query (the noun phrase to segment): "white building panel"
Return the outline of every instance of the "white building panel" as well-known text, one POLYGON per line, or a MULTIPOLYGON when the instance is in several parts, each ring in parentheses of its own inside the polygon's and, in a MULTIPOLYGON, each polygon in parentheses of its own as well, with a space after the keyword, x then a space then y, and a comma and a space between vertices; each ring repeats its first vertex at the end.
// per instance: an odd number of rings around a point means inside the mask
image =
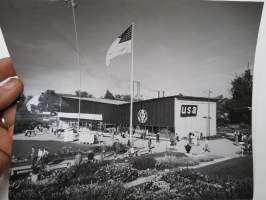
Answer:
POLYGON ((179 135, 180 138, 184 137, 188 137, 189 132, 194 132, 192 133, 200 135, 201 132, 205 137, 207 135, 208 131, 208 103, 210 107, 210 135, 216 135, 216 102, 200 101, 195 101, 183 100, 175 99, 175 133, 179 135))
POLYGON ((59 118, 72 119, 78 119, 80 116, 80 119, 89 120, 93 120, 102 121, 103 117, 102 119, 102 114, 95 114, 79 113, 81 114, 77 113, 70 113, 58 112, 57 115, 59 118))

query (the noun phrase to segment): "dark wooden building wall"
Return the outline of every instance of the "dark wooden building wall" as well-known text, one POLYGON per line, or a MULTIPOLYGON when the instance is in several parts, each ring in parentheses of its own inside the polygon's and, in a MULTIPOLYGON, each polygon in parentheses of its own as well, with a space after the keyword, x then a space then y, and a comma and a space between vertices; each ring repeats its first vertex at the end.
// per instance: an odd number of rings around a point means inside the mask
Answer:
MULTIPOLYGON (((165 127, 173 128, 174 126, 174 98, 163 98, 161 99, 155 99, 138 102, 133 103, 133 126, 141 125, 144 126, 165 127), (146 122, 147 123, 141 124, 138 122, 137 115, 139 111, 139 110, 144 109, 148 112, 148 118, 146 122)), ((120 125, 129 126, 129 122, 130 104, 128 103, 129 104, 118 105, 118 109, 116 111, 115 117, 118 125, 120 125)))
MULTIPOLYGON (((140 102, 135 102, 133 105, 133 125, 134 127, 138 125, 142 126, 163 127, 174 128, 174 97, 168 98, 162 98, 142 101, 140 102), (148 114, 148 118, 146 123, 142 124, 138 123, 137 115, 140 109, 145 109, 148 114)), ((129 127, 129 121, 130 105, 129 103, 120 105, 116 105, 97 102, 89 101, 81 101, 81 109, 82 113, 99 114, 103 114, 103 123, 110 123, 129 127)), ((74 113, 78 113, 78 99, 63 98, 62 108, 61 111, 64 112, 74 113)))
MULTIPOLYGON (((98 102, 88 101, 81 100, 81 107, 80 109, 82 113, 98 114, 102 114, 104 123, 116 123, 114 116, 117 106, 112 104, 102 103, 98 102)), ((63 103, 62 104, 61 110, 62 112, 73 113, 78 113, 78 99, 64 98, 62 100, 63 103)))

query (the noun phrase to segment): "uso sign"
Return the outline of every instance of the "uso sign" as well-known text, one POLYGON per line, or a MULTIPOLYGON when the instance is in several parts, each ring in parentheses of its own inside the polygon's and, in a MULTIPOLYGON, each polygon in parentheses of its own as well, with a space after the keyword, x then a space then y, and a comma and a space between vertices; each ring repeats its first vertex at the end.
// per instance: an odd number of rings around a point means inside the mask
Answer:
POLYGON ((198 109, 197 105, 181 105, 181 117, 189 117, 196 116, 197 114, 197 109, 198 109))

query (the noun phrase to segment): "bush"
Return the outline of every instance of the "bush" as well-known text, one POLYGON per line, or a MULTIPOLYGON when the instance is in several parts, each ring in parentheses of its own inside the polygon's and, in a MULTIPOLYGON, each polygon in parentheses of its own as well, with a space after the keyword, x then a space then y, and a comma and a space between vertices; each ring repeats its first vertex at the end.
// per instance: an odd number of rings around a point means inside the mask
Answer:
MULTIPOLYGON (((10 200, 64 200, 105 200, 109 199, 116 200, 154 200, 167 199, 172 200, 176 199, 181 200, 190 200, 194 199, 201 200, 228 199, 252 199, 253 191, 253 182, 252 178, 238 178, 221 176, 211 177, 199 173, 195 171, 187 170, 175 170, 161 175, 157 175, 155 179, 151 182, 147 182, 140 186, 126 189, 123 186, 122 180, 134 180, 125 178, 133 171, 138 171, 133 169, 128 165, 124 164, 115 165, 111 165, 110 169, 115 166, 115 171, 110 170, 106 170, 108 166, 101 167, 101 169, 105 169, 107 178, 103 178, 107 181, 103 183, 82 184, 82 181, 76 181, 82 177, 73 176, 72 184, 69 185, 59 184, 55 182, 47 184, 32 184, 26 180, 12 182, 10 188, 10 200), (116 178, 112 176, 113 180, 110 180, 110 177, 116 173, 116 178), (115 181, 114 179, 122 181, 115 181)), ((83 178, 87 178, 85 174, 83 178)), ((83 171, 85 173, 87 169, 83 171)))
POLYGON ((153 157, 147 156, 141 156, 139 157, 135 157, 131 158, 130 163, 131 163, 133 168, 140 170, 152 169, 155 168, 156 162, 156 161, 153 157))
POLYGON ((125 189, 120 182, 109 182, 102 185, 95 184, 85 185, 78 185, 72 186, 66 189, 66 193, 68 197, 69 200, 89 200, 87 199, 94 200, 111 200, 109 199, 117 200, 121 200, 125 199, 125 189))
POLYGON ((112 146, 111 147, 112 151, 113 151, 120 154, 120 153, 124 153, 128 151, 128 147, 124 144, 119 142, 114 142, 112 146))
POLYGON ((123 163, 116 163, 118 164, 114 164, 108 165, 99 169, 95 174, 95 178, 96 178, 98 182, 103 183, 109 180, 112 180, 124 182, 129 182, 135 180, 138 176, 138 171, 135 169, 131 168, 131 166, 127 164, 123 163))
POLYGON ((157 191, 162 190, 169 191, 170 189, 170 184, 162 180, 158 180, 160 181, 153 181, 149 182, 144 185, 144 190, 150 190, 154 192, 157 191))
MULTIPOLYGON (((107 152, 111 152, 111 151, 115 152, 119 154, 124 153, 128 151, 128 147, 124 144, 119 142, 115 142, 111 145, 113 146, 108 145, 104 147, 106 153, 107 152)), ((100 146, 95 146, 94 151, 96 153, 98 153, 102 151, 103 146, 99 145, 100 146)))
POLYGON ((56 178, 55 176, 54 178, 59 185, 69 186, 73 184, 74 183, 76 184, 80 182, 81 181, 84 183, 88 183, 95 182, 94 173, 100 168, 107 165, 107 164, 111 162, 107 161, 102 161, 100 162, 92 162, 84 163, 78 166, 74 166, 69 169, 65 172, 63 173, 59 173, 56 178))
POLYGON ((183 171, 178 170, 173 172, 168 173, 161 178, 164 181, 170 184, 171 189, 178 189, 179 193, 185 195, 182 199, 186 200, 189 199, 200 199, 204 200, 219 199, 243 199, 252 198, 252 192, 253 194, 252 185, 253 187, 252 179, 238 179, 227 177, 220 177, 210 178, 209 176, 203 175, 197 172, 189 170, 181 170, 183 171))
POLYGON ((162 152, 150 154, 150 156, 155 158, 155 159, 159 157, 165 156, 169 156, 182 157, 188 157, 183 153, 171 151, 164 151, 166 152, 162 152))
POLYGON ((39 199, 46 200, 89 200, 87 199, 94 200, 107 200, 111 199, 118 200, 122 200, 126 198, 126 194, 125 189, 120 182, 108 182, 102 185, 94 184, 87 184, 85 185, 77 184, 67 187, 50 184, 51 185, 33 185, 28 183, 20 186, 19 188, 12 187, 10 191, 10 200, 41 200, 39 199))
POLYGON ((209 162, 214 160, 215 159, 223 158, 221 156, 211 155, 205 155, 203 156, 202 156, 194 158, 192 158, 198 162, 209 162))
POLYGON ((198 165, 200 163, 196 161, 195 161, 188 157, 183 157, 167 156, 167 155, 162 157, 156 158, 157 162, 156 165, 156 169, 161 170, 166 169, 170 169, 179 167, 190 166, 198 165))
POLYGON ((141 177, 146 177, 157 174, 158 170, 156 169, 149 169, 147 170, 139 170, 138 172, 138 176, 141 177))

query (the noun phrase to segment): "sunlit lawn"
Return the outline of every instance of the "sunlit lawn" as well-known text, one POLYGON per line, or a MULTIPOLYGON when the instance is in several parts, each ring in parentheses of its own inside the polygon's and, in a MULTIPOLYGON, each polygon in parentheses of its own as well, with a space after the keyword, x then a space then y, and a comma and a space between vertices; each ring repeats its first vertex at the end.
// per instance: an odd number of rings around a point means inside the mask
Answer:
POLYGON ((235 158, 218 163, 208 166, 197 169, 198 172, 211 176, 231 176, 237 178, 252 178, 253 176, 253 167, 252 156, 244 156, 246 157, 241 157, 235 158))

